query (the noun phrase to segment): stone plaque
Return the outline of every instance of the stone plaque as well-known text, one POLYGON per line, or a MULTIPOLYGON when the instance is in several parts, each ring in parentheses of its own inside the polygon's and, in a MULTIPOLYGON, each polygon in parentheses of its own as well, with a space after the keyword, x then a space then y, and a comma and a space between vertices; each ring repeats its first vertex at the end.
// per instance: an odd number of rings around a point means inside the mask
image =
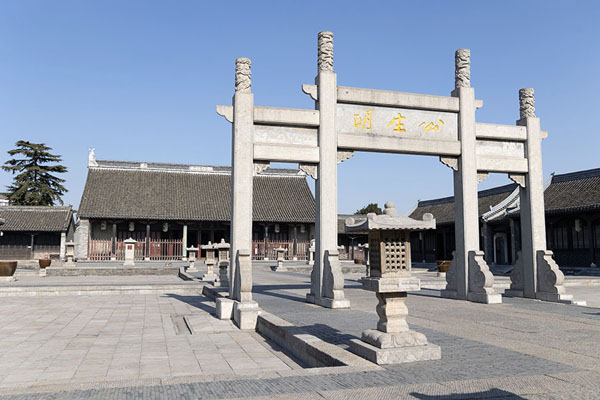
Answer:
POLYGON ((457 122, 458 114, 449 112, 431 111, 402 108, 367 106, 347 104, 337 104, 336 124, 338 133, 346 133, 420 139, 451 140, 458 140, 457 122))

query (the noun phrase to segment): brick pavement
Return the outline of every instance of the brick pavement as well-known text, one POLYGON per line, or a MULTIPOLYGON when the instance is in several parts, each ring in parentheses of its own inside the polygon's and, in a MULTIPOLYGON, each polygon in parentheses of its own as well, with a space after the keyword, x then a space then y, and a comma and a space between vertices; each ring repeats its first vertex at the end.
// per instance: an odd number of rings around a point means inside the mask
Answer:
MULTIPOLYGON (((506 298, 503 305, 485 305, 442 299, 436 290, 424 290, 408 297, 409 322, 414 329, 427 334, 429 341, 442 347, 442 360, 392 366, 376 371, 295 370, 259 373, 235 378, 217 375, 200 378, 175 376, 165 379, 107 383, 101 388, 91 384, 80 388, 56 386, 50 389, 17 393, 0 398, 5 399, 174 398, 328 398, 332 399, 401 398, 433 399, 478 398, 600 398, 599 349, 596 343, 600 329, 600 313, 597 309, 506 298)), ((308 275, 257 270, 255 274, 256 298, 264 309, 289 321, 324 339, 345 347, 350 338, 358 336, 363 329, 373 327, 377 319, 374 310, 376 300, 372 293, 362 291, 356 281, 347 281, 347 295, 352 301, 352 310, 330 310, 303 303, 308 287, 308 275)))

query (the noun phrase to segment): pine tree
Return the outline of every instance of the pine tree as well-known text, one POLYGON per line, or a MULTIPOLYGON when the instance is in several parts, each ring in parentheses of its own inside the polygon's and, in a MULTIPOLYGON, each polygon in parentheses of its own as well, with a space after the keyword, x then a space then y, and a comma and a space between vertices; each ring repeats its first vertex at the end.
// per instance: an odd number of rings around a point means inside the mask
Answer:
POLYGON ((382 211, 379 207, 377 203, 371 203, 366 206, 356 211, 355 214, 364 215, 370 213, 374 213, 378 215, 382 215, 382 211))
POLYGON ((63 204, 61 197, 68 190, 61 184, 66 181, 53 174, 68 172, 67 168, 61 164, 51 165, 45 165, 51 163, 58 163, 62 161, 61 157, 50 153, 51 148, 42 143, 38 144, 20 140, 15 144, 16 148, 7 152, 12 157, 18 157, 6 161, 2 169, 16 175, 11 186, 7 186, 9 203, 16 205, 37 205, 52 206, 57 202, 63 204))

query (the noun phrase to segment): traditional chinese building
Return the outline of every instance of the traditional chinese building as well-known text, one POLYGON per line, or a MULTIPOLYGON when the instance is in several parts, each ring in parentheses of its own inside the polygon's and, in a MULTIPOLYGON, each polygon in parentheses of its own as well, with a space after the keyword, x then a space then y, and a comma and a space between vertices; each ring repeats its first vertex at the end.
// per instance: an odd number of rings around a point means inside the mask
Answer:
POLYGON ((0 240, 0 258, 17 260, 38 259, 44 259, 49 258, 54 259, 63 258, 65 253, 65 242, 73 240, 74 228, 73 209, 69 206, 60 207, 40 206, 6 206, 0 206, 0 218, 6 222, 1 226, 2 233, 0 240))
MULTIPOLYGON (((554 252, 556 262, 562 267, 587 267, 600 264, 600 169, 582 171, 552 176, 546 184, 544 193, 545 203, 547 247, 554 252)), ((479 192, 480 238, 480 248, 485 251, 488 264, 514 264, 521 246, 520 233, 520 199, 518 186, 512 184, 479 192)), ((454 201, 453 197, 432 200, 420 201, 410 215, 414 219, 427 212, 432 213, 437 220, 437 231, 417 234, 411 237, 413 260, 424 260, 428 262, 451 259, 454 248, 454 201)))
MULTIPOLYGON (((92 152, 90 159, 87 178, 78 213, 80 220, 77 235, 77 258, 82 259, 97 260, 124 259, 123 241, 130 237, 136 240, 136 258, 151 260, 176 260, 186 257, 186 248, 229 239, 231 207, 231 167, 96 160, 92 152)), ((290 258, 305 259, 310 240, 314 235, 315 204, 314 199, 307 182, 305 173, 295 169, 283 169, 269 168, 254 176, 253 235, 253 245, 252 252, 254 259, 275 258, 275 248, 282 246, 288 249, 286 256, 290 258)))

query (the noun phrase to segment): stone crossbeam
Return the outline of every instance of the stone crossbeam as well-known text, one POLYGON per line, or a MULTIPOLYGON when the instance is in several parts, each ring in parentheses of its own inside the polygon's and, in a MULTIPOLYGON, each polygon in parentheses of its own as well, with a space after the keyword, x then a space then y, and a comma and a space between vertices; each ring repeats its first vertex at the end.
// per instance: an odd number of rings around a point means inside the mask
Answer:
POLYGON ((338 149, 351 149, 357 151, 395 153, 430 155, 460 156, 460 141, 425 139, 414 139, 398 137, 367 135, 361 134, 340 133, 338 136, 338 149))
MULTIPOLYGON (((360 104, 399 107, 424 110, 439 111, 459 112, 459 103, 458 99, 453 97, 429 95, 410 93, 368 89, 339 86, 337 86, 337 97, 338 103, 360 104)), ((303 84, 302 89, 304 93, 309 95, 313 100, 318 101, 317 89, 317 85, 303 84)), ((483 100, 475 100, 475 107, 479 108, 483 107, 483 100)))
POLYGON ((254 143, 254 159, 262 161, 278 162, 319 163, 319 148, 316 146, 288 145, 282 144, 274 144, 254 143))
MULTIPOLYGON (((319 123, 319 110, 291 109, 259 106, 255 106, 253 114, 255 124, 292 126, 307 127, 318 127, 319 123)), ((217 105, 217 114, 225 117, 228 122, 233 122, 233 106, 217 105)))

